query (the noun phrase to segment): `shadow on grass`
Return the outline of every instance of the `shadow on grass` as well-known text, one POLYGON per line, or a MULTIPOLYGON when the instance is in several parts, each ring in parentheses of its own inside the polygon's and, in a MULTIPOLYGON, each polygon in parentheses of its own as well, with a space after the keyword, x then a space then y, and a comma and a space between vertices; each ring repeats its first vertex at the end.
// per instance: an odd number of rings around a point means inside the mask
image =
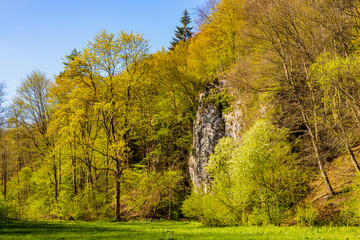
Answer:
POLYGON ((130 229, 124 228, 125 229, 112 227, 112 224, 96 224, 81 222, 62 222, 50 221, 46 222, 24 221, 0 221, 0 239, 7 238, 12 239, 14 238, 19 239, 23 238, 28 239, 28 238, 41 239, 57 239, 80 238, 90 239, 98 236, 100 240, 103 235, 109 236, 130 235, 136 231, 130 229))

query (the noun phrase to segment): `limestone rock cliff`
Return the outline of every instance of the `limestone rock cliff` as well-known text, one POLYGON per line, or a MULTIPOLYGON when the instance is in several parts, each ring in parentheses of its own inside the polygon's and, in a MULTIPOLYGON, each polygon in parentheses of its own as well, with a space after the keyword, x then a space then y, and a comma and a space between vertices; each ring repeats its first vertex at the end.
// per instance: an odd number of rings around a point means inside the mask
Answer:
POLYGON ((215 88, 218 86, 210 85, 199 94, 199 104, 194 125, 193 136, 193 153, 190 157, 189 162, 189 172, 193 183, 196 188, 203 188, 206 193, 207 186, 210 180, 209 175, 204 171, 208 161, 209 155, 213 153, 218 140, 225 135, 225 123, 222 115, 222 111, 221 107, 207 101, 211 89, 215 88))
POLYGON ((252 105, 252 110, 248 109, 249 103, 247 97, 237 90, 229 86, 224 79, 220 83, 210 84, 199 94, 199 103, 194 124, 193 135, 193 152, 189 160, 189 173, 195 188, 202 189, 206 192, 210 181, 210 178, 206 171, 206 167, 209 157, 214 151, 219 139, 226 136, 235 139, 240 140, 241 136, 252 123, 257 119, 266 117, 268 110, 273 108, 267 102, 258 102, 252 105))
POLYGON ((189 172, 194 186, 198 189, 203 189, 206 193, 210 179, 210 178, 206 171, 206 167, 209 157, 214 151, 219 139, 225 136, 240 140, 241 133, 245 130, 244 113, 242 110, 240 101, 232 101, 231 106, 227 106, 227 110, 224 109, 224 105, 217 103, 222 102, 219 98, 223 97, 225 81, 218 84, 209 84, 199 95, 199 103, 194 124, 193 135, 193 152, 189 159, 189 172))
POLYGON ((241 103, 242 102, 238 101, 234 103, 233 102, 232 110, 222 114, 225 124, 225 136, 240 140, 240 136, 243 131, 245 127, 244 119, 245 119, 244 113, 241 109, 241 103))

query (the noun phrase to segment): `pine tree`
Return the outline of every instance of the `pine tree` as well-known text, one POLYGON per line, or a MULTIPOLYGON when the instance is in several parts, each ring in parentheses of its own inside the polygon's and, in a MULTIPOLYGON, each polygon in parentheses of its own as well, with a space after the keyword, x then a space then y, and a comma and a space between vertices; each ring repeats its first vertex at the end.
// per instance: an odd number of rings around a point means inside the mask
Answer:
POLYGON ((182 26, 180 27, 176 26, 177 30, 175 32, 175 37, 173 37, 173 42, 172 40, 171 45, 170 49, 173 49, 177 43, 182 42, 180 41, 185 41, 193 35, 192 28, 193 27, 189 27, 190 22, 191 24, 191 19, 187 9, 185 9, 183 15, 183 16, 180 21, 182 24, 182 26))

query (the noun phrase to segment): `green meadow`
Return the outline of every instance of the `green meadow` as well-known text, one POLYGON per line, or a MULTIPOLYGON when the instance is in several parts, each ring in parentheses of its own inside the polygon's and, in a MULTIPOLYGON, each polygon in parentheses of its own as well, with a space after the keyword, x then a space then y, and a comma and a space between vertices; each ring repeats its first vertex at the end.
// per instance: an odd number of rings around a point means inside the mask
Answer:
POLYGON ((98 239, 165 239, 241 239, 245 240, 256 239, 300 239, 337 240, 360 239, 360 228, 354 227, 277 227, 273 226, 259 227, 203 227, 199 222, 176 221, 155 221, 111 222, 76 222, 54 221, 33 222, 31 221, 6 221, 0 223, 0 239, 98 239))

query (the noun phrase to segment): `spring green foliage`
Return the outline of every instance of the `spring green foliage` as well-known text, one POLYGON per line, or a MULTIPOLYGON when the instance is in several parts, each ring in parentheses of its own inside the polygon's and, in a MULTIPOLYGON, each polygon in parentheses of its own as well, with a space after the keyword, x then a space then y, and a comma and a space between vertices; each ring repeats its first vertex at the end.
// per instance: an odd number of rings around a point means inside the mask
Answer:
POLYGON ((169 219, 177 219, 180 213, 178 212, 179 206, 182 200, 182 190, 183 186, 182 182, 183 178, 180 171, 172 171, 170 170, 162 173, 150 172, 142 170, 130 170, 125 173, 123 187, 124 196, 123 201, 125 215, 130 219, 141 218, 141 219, 146 218, 152 219, 161 216, 165 216, 169 219))
POLYGON ((315 207, 310 204, 303 206, 298 206, 296 210, 296 220, 299 226, 314 226, 318 224, 317 222, 318 220, 318 211, 315 207))
POLYGON ((317 86, 322 95, 321 101, 323 106, 322 111, 329 115, 326 116, 326 121, 333 126, 333 134, 349 145, 353 145, 357 138, 354 131, 356 131, 353 123, 358 121, 356 113, 358 111, 359 95, 357 90, 360 86, 360 74, 359 70, 360 64, 360 58, 358 54, 353 54, 347 57, 343 57, 333 54, 326 53, 319 56, 316 61, 311 67, 312 79, 314 85, 317 86))
POLYGON ((288 140, 288 131, 284 129, 279 129, 265 120, 259 120, 243 135, 240 144, 230 138, 224 138, 220 140, 213 155, 211 155, 207 166, 207 170, 212 180, 212 188, 209 194, 204 195, 194 192, 190 198, 184 203, 183 211, 187 216, 200 218, 205 224, 218 225, 239 224, 243 223, 260 225, 270 223, 279 225, 286 216, 286 212, 290 210, 306 194, 308 178, 300 168, 296 155, 292 153, 291 146, 288 140), (203 209, 203 205, 210 205, 213 210, 203 209), (224 211, 219 211, 218 208, 224 208, 224 211), (217 214, 214 212, 222 212, 217 214))
POLYGON ((15 206, 9 217, 19 219, 59 218, 64 219, 71 218, 88 220, 114 218, 118 220, 136 218, 178 218, 181 214, 179 207, 185 196, 187 182, 184 178, 187 157, 191 148, 192 138, 191 125, 196 112, 197 96, 202 84, 187 66, 188 46, 184 43, 179 43, 173 51, 168 52, 162 51, 150 56, 147 40, 138 34, 121 32, 117 35, 102 30, 81 52, 74 51, 66 57, 64 69, 50 86, 37 83, 31 79, 45 79, 42 73, 34 72, 19 90, 19 98, 11 107, 11 129, 7 133, 12 145, 12 149, 7 152, 11 157, 6 185, 8 190, 6 201, 15 206))
POLYGON ((221 77, 226 74, 231 67, 242 53, 238 51, 244 43, 242 34, 240 30, 243 28, 245 23, 243 18, 244 10, 242 1, 232 0, 226 0, 220 2, 217 6, 215 11, 209 16, 207 20, 201 27, 201 31, 193 37, 189 44, 189 52, 190 56, 188 61, 194 73, 201 74, 201 78, 210 81, 214 81, 214 79, 221 77))
MULTIPOLYGON (((199 9, 204 15, 198 32, 192 37, 189 14, 185 11, 170 51, 163 50, 150 53, 148 40, 140 34, 120 31, 118 35, 102 30, 81 50, 65 54, 64 68, 51 84, 43 72, 35 71, 26 76, 6 114, 4 107, 0 105, 0 218, 21 219, 74 219, 79 220, 164 218, 175 219, 183 217, 181 210, 189 217, 197 218, 207 225, 273 224, 277 225, 293 217, 301 225, 314 225, 321 218, 313 205, 299 204, 308 191, 308 184, 316 173, 320 173, 328 196, 334 196, 336 189, 327 175, 326 164, 337 155, 345 153, 350 155, 355 170, 360 170, 353 148, 358 142, 360 118, 359 85, 360 74, 359 47, 359 1, 320 0, 316 1, 290 0, 226 0, 216 1, 208 0, 207 9, 199 9), (204 87, 221 81, 221 89, 212 90, 204 104, 220 106, 223 116, 229 115, 241 141, 224 138, 219 142, 206 167, 211 179, 210 189, 206 194, 200 189, 192 189, 193 193, 189 196, 191 181, 188 172, 188 159, 192 151, 193 125, 199 104, 198 94, 204 87)), ((342 212, 342 223, 357 224, 358 200, 354 197, 342 212)), ((0 104, 4 104, 2 86, 0 85, 0 104)))
POLYGON ((358 196, 360 192, 360 178, 358 173, 355 179, 354 178, 355 185, 351 188, 352 197, 346 202, 343 204, 345 205, 341 213, 341 220, 347 224, 351 226, 358 226, 360 221, 360 202, 358 196))
POLYGON ((10 209, 9 208, 8 204, 3 200, 5 199, 0 199, 0 220, 6 220, 9 214, 10 209))

